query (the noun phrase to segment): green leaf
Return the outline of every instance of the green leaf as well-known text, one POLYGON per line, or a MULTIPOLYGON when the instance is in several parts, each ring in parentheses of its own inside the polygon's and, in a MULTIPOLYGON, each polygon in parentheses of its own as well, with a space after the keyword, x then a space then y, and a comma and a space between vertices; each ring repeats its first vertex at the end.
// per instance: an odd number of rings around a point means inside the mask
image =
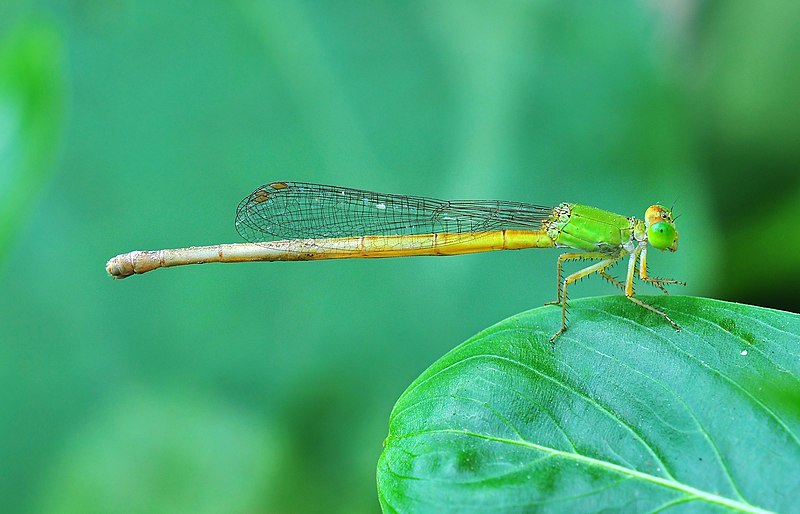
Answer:
POLYGON ((749 512, 797 510, 800 487, 800 315, 714 300, 685 297, 648 298, 648 302, 664 310, 684 328, 676 333, 664 320, 619 296, 573 301, 568 331, 551 346, 547 339, 559 327, 560 311, 556 306, 539 308, 505 320, 460 345, 431 366, 402 395, 392 412, 388 437, 377 469, 381 503, 385 512, 514 512, 536 510, 567 512, 654 512, 663 509, 698 512, 736 511, 749 512))

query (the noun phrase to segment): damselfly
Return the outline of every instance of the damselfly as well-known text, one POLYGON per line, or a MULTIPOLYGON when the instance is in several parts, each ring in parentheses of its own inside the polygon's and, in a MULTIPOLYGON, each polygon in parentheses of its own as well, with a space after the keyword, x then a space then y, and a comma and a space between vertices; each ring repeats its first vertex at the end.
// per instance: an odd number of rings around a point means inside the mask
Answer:
POLYGON ((414 196, 386 194, 341 187, 299 182, 278 181, 261 186, 241 201, 236 212, 235 229, 250 243, 225 244, 153 251, 136 251, 116 256, 108 261, 106 268, 111 276, 119 279, 164 267, 216 262, 288 261, 348 258, 373 258, 429 255, 438 256, 531 248, 564 248, 574 250, 560 255, 557 261, 557 294, 554 303, 561 306, 561 328, 552 336, 551 342, 567 329, 567 291, 569 286, 583 277, 598 274, 622 290, 631 301, 661 316, 676 329, 681 329, 666 313, 634 297, 633 282, 638 269, 639 279, 666 292, 665 284, 684 284, 675 280, 648 276, 647 247, 675 252, 678 245, 678 236, 671 210, 659 205, 648 207, 642 220, 575 203, 562 203, 555 207, 497 200, 449 201, 414 196), (563 277, 563 264, 573 260, 595 260, 593 264, 563 277), (628 260, 625 280, 619 281, 606 271, 626 256, 628 260))

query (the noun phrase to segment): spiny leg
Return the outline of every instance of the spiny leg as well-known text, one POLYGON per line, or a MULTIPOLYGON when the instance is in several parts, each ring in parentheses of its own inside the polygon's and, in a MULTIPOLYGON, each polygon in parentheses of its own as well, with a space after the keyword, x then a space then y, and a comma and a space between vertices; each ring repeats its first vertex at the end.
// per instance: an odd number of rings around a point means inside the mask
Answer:
POLYGON ((668 290, 664 286, 665 284, 686 285, 686 282, 676 280, 672 279, 668 279, 655 277, 640 277, 643 281, 658 288, 667 295, 669 295, 668 290))
POLYGON ((624 284, 618 280, 614 277, 610 275, 603 270, 602 270, 597 273, 601 275, 601 276, 612 284, 619 288, 624 292, 625 288, 624 284))
POLYGON ((664 312, 634 297, 633 286, 633 282, 637 260, 640 262, 640 278, 647 282, 652 283, 666 292, 663 287, 663 283, 681 283, 673 280, 667 281, 653 278, 649 280, 646 274, 646 246, 640 245, 630 255, 629 263, 626 277, 625 290, 625 294, 628 299, 634 303, 651 311, 663 317, 677 331, 681 330, 680 326, 676 323, 664 312))
POLYGON ((660 289, 664 294, 669 295, 669 293, 664 286, 666 284, 686 285, 686 283, 679 280, 654 277, 647 276, 647 248, 645 245, 641 250, 641 254, 639 258, 639 275, 640 279, 660 289))
POLYGON ((554 301, 547 302, 543 305, 557 305, 561 303, 561 285, 563 273, 563 262, 566 260, 570 260, 570 258, 577 259, 579 255, 583 255, 584 254, 572 253, 560 254, 557 260, 557 299, 554 301))
POLYGON ((676 323, 664 312, 632 296, 627 296, 628 299, 634 303, 651 311, 662 316, 665 320, 671 324, 671 325, 676 331, 680 331, 681 327, 676 323))
POLYGON ((649 278, 642 279, 642 280, 649 284, 654 286, 661 290, 665 295, 669 295, 669 291, 664 287, 664 283, 662 281, 658 280, 654 280, 649 278))
POLYGON ((597 252, 582 254, 566 254, 569 255, 579 255, 583 258, 604 259, 570 275, 564 280, 561 288, 562 324, 560 329, 549 339, 552 344, 557 337, 566 331, 566 327, 567 321, 566 317, 567 313, 567 287, 578 280, 594 273, 601 272, 619 260, 621 256, 608 257, 610 255, 597 252))
POLYGON ((545 303, 545 305, 558 305, 562 304, 562 288, 563 266, 564 261, 579 260, 604 259, 608 259, 609 255, 599 252, 573 252, 559 255, 557 262, 557 300, 545 303))

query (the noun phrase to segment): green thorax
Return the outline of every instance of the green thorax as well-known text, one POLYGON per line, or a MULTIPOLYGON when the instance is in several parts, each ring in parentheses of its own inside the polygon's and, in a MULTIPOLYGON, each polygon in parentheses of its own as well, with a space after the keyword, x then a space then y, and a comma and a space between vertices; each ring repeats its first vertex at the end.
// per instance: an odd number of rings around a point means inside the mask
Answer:
POLYGON ((589 252, 600 251, 606 253, 616 253, 621 250, 622 246, 631 241, 633 232, 639 223, 634 218, 630 218, 607 211, 580 204, 563 203, 555 209, 553 218, 546 225, 548 235, 554 240, 557 247, 566 247, 589 252))

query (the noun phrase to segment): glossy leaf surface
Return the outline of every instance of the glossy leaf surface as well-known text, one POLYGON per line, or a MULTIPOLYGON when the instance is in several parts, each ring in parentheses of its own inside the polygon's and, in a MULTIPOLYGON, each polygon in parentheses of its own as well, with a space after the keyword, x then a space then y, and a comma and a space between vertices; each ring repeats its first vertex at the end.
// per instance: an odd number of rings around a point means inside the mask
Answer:
POLYGON ((800 315, 691 297, 651 298, 650 302, 668 312, 684 329, 676 333, 660 318, 617 296, 574 301, 569 329, 552 348, 547 339, 558 326, 559 310, 551 307, 532 310, 495 325, 451 351, 422 374, 401 397, 391 414, 390 433, 378 466, 379 495, 385 512, 514 512, 535 510, 566 512, 645 512, 771 511, 788 512, 796 509, 800 480, 800 418, 798 411, 800 377, 800 315))

